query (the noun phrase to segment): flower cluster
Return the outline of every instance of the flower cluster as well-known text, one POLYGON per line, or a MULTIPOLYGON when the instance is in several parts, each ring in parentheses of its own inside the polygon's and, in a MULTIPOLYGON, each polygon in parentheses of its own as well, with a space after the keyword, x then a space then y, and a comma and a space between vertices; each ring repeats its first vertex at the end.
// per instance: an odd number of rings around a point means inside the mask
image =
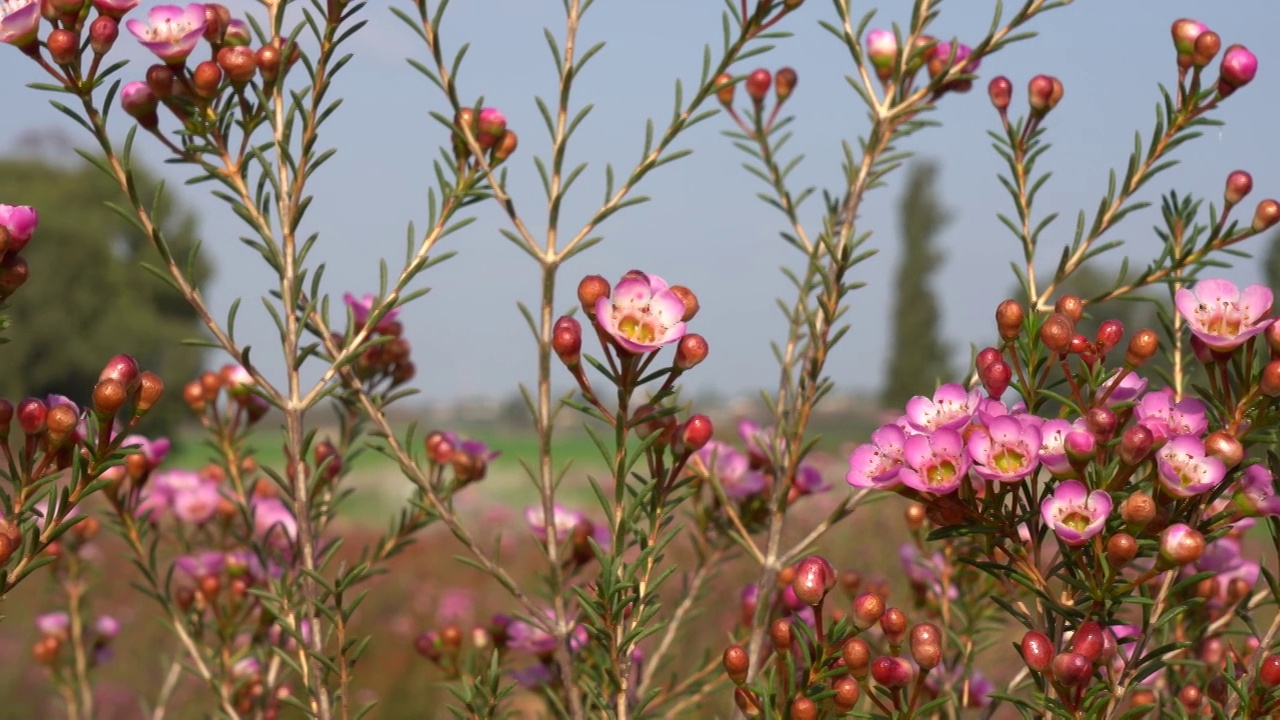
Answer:
POLYGON ((928 35, 920 35, 914 44, 904 56, 900 51, 899 36, 893 31, 882 29, 871 29, 865 35, 865 55, 876 75, 886 86, 897 77, 909 87, 920 69, 925 67, 931 81, 938 83, 937 96, 947 92, 967 93, 972 87, 972 75, 976 73, 981 64, 981 57, 973 55, 973 49, 964 43, 943 41, 928 35))
MULTIPOLYGON (((385 312, 374 320, 372 327, 368 327, 370 340, 353 365, 356 374, 361 380, 373 386, 397 387, 411 380, 417 372, 411 357, 411 346, 403 336, 403 326, 397 319, 399 311, 397 307, 385 312)), ((359 298, 347 292, 343 297, 353 322, 352 332, 366 328, 379 301, 371 294, 359 298)), ((335 344, 340 348, 344 345, 342 336, 334 335, 335 344)))
POLYGON ((759 140, 767 136, 774 127, 779 111, 794 92, 798 82, 798 74, 794 68, 784 67, 771 74, 767 69, 759 68, 750 73, 741 82, 751 103, 747 121, 743 120, 734 107, 736 88, 740 81, 727 72, 717 77, 717 97, 726 111, 748 138, 759 140), (764 105, 772 87, 774 102, 769 114, 764 114, 764 105))
POLYGON ((454 152, 459 168, 465 168, 475 156, 471 149, 471 141, 485 154, 487 163, 490 168, 497 166, 514 154, 518 145, 518 136, 516 132, 508 128, 505 115, 497 108, 487 107, 478 109, 462 108, 458 113, 455 120, 456 129, 453 140, 454 152))
MULTIPOLYGON (((11 297, 28 278, 29 268, 27 263, 20 254, 34 235, 38 225, 38 212, 33 208, 28 206, 0 204, 0 303, 11 297)), ((3 40, 4 16, 4 6, 0 3, 0 40, 3 40)))

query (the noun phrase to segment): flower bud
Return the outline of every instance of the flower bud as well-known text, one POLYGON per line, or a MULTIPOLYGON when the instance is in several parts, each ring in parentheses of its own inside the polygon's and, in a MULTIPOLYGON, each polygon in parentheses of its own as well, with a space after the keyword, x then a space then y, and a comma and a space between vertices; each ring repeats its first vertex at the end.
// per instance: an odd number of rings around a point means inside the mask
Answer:
POLYGON ((800 601, 811 607, 816 607, 821 604, 828 592, 834 587, 837 577, 835 570, 826 559, 818 555, 812 555, 805 558, 798 563, 795 575, 791 586, 800 601))
POLYGON ((1173 567, 1180 567, 1196 561, 1202 556, 1205 546, 1204 536, 1198 531, 1182 523, 1178 523, 1169 526, 1160 534, 1160 561, 1157 568, 1162 566, 1166 569, 1173 567))
POLYGON ((1071 643, 1071 651, 1089 659, 1090 663, 1097 662, 1102 656, 1105 643, 1104 630, 1101 625, 1093 621, 1089 621, 1080 625, 1072 636, 1071 643))
POLYGON ((244 20, 233 19, 228 22, 223 38, 223 44, 226 46, 247 46, 251 43, 252 38, 248 24, 244 20))
POLYGON ((1021 304, 1012 299, 1007 299, 998 306, 995 314, 998 331, 1001 338, 1007 341, 1016 339, 1021 333, 1025 312, 1021 304))
POLYGON ((1263 658, 1259 667, 1258 679, 1263 687, 1270 689, 1280 685, 1280 655, 1272 654, 1268 654, 1263 658))
POLYGON ((853 677, 865 677, 868 671, 870 660, 870 649, 866 642, 860 638, 854 637, 845 642, 841 650, 841 658, 844 662, 845 670, 853 677))
POLYGON ((706 358, 708 351, 708 344, 702 336, 697 334, 686 334, 678 343, 674 363, 675 367, 681 370, 688 370, 702 362, 706 358))
POLYGON ((1106 545, 1106 557, 1110 566, 1115 569, 1120 569, 1126 566, 1136 557, 1138 550, 1136 539, 1130 534, 1121 532, 1114 535, 1109 538, 1106 545))
POLYGON ((1148 524, 1156 517, 1157 509, 1152 497, 1143 491, 1136 491, 1130 495, 1121 503, 1120 510, 1121 517, 1130 527, 1139 528, 1148 524))
POLYGON ((754 71, 748 76, 745 82, 745 87, 747 94, 756 106, 761 105, 770 88, 772 81, 772 77, 769 71, 762 68, 754 71))
POLYGON ((776 72, 774 86, 777 103, 780 105, 788 99, 792 94, 798 82, 798 76, 795 70, 790 67, 785 67, 780 69, 776 72))
POLYGON ((1073 324, 1078 322, 1083 315, 1084 307, 1084 301, 1076 295, 1066 294, 1059 297, 1055 304, 1054 311, 1065 315, 1073 324))
POLYGON ((230 12, 228 8, 218 3, 208 3, 204 5, 206 22, 203 38, 213 45, 220 45, 230 20, 230 12))
POLYGON ((230 46, 221 47, 217 54, 217 62, 219 66, 226 74, 231 83, 237 87, 241 87, 252 80, 257 75, 258 62, 256 54, 249 47, 236 45, 230 46))
POLYGON ((1199 714, 1197 711, 1201 707, 1203 700, 1203 696, 1201 690, 1196 686, 1191 684, 1187 684, 1179 691, 1178 696, 1179 702, 1188 713, 1199 714))
POLYGON ((201 385, 199 380, 193 380, 184 385, 183 390, 183 400, 193 412, 200 413, 204 411, 206 403, 201 385))
POLYGON ((1113 319, 1102 322, 1095 335, 1095 341, 1099 347, 1100 351, 1104 354, 1115 348, 1123 338, 1124 329, 1121 321, 1113 319))
POLYGON ((1125 363, 1135 368, 1141 366, 1154 356, 1159 346, 1158 336, 1153 330, 1143 329, 1134 334, 1130 340, 1126 353, 1125 363))
POLYGON ((1050 668, 1053 658, 1054 649, 1049 638, 1042 633, 1033 630, 1024 634, 1021 643, 1021 654, 1029 669, 1036 672, 1043 672, 1050 668))
POLYGON ((129 115, 137 120, 144 129, 154 129, 158 123, 156 112, 158 101, 156 94, 148 84, 140 82, 130 82, 123 86, 120 93, 122 109, 129 115))
POLYGON ((1000 398, 1008 388, 1012 380, 1012 369, 1010 365, 1002 360, 997 360, 979 372, 980 378, 984 388, 991 398, 1000 398))
POLYGON ((1216 32, 1207 31, 1202 33, 1196 38, 1192 55, 1192 66, 1196 68, 1202 68, 1210 64, 1218 53, 1221 47, 1221 38, 1216 32))
POLYGON ((494 147, 506 131, 507 121, 504 114, 496 108, 483 108, 477 117, 476 126, 476 142, 483 149, 488 149, 494 147))
POLYGON ((1194 46, 1196 39, 1208 29, 1204 24, 1198 21, 1186 18, 1177 19, 1172 25, 1171 32, 1175 49, 1179 56, 1191 56, 1194 52, 1194 46))
POLYGON ((922 670, 927 671, 931 670, 939 664, 941 660, 942 650, 941 646, 942 636, 940 629, 935 625, 925 622, 918 623, 911 628, 910 635, 910 649, 913 658, 922 670))
POLYGON ((1064 652, 1055 656, 1052 662, 1052 674, 1059 684, 1071 688, 1082 686, 1087 683, 1092 674, 1092 663, 1086 656, 1073 652, 1064 652))
POLYGON ((890 645, 899 647, 904 641, 908 627, 907 620, 904 613, 899 608, 891 607, 886 609, 880 619, 880 627, 890 645))
POLYGON ((516 132, 512 130, 506 130, 503 134, 493 150, 492 156, 495 162, 501 162, 513 155, 518 146, 518 136, 516 132))
POLYGON ((732 107, 734 99, 736 87, 732 74, 728 73, 721 73, 716 80, 717 89, 716 94, 721 104, 728 108, 732 107))
POLYGON ((89 33, 90 47, 97 55, 104 55, 110 51, 118 37, 119 33, 118 23, 115 19, 101 14, 90 24, 89 33))
POLYGON ((855 707, 860 697, 860 689, 856 680, 848 676, 842 676, 834 681, 832 688, 835 693, 834 702, 837 711, 841 713, 848 713, 855 707))
POLYGON ((993 106, 1001 113, 1004 114, 1011 103, 1012 91, 1013 87, 1011 82, 1006 76, 997 76, 990 81, 988 88, 989 97, 993 106))
POLYGON ((1089 348, 1089 343, 1087 339, 1083 334, 1075 333, 1072 337, 1068 349, 1068 353, 1078 355, 1086 355, 1089 348))
POLYGON ((699 414, 690 417, 680 430, 679 435, 679 447, 682 453, 694 453, 701 449, 711 440, 713 433, 713 426, 711 421, 707 416, 699 414))
POLYGON ((93 391, 92 401, 95 412, 104 417, 114 417, 127 402, 128 394, 123 385, 118 380, 107 378, 97 382, 93 391))
POLYGON ((1054 96, 1055 88, 1055 78, 1047 75, 1037 75, 1030 80, 1028 86, 1028 100, 1033 116, 1041 117, 1048 113, 1057 104, 1054 96))
POLYGON ((892 75, 892 71, 898 52, 898 40, 893 31, 881 29, 873 29, 866 35, 867 56, 881 81, 887 81, 892 75))
POLYGON ((439 431, 435 431, 424 437, 424 443, 427 455, 431 462, 441 465, 451 462, 456 450, 454 443, 447 434, 439 431))
POLYGON ((1242 201, 1251 191, 1253 187, 1253 181, 1250 173, 1242 170, 1238 170, 1230 173, 1225 183, 1224 200, 1227 205, 1234 205, 1242 201))
POLYGON ((1226 49, 1221 62, 1218 89, 1219 94, 1224 97, 1252 81, 1256 75, 1258 67, 1257 57, 1243 45, 1233 44, 1226 49))
POLYGON ((722 659, 724 669, 731 681, 738 685, 745 683, 750 665, 750 659, 745 649, 740 645, 731 645, 724 651, 722 659))
POLYGON ((992 364, 1003 359, 1002 353, 995 348, 987 347, 977 353, 975 360, 975 367, 979 373, 992 364))
POLYGON ((1205 449, 1208 456, 1220 458, 1228 471, 1238 466, 1244 459, 1245 450, 1241 442, 1234 436, 1224 431, 1216 431, 1205 437, 1204 442, 1205 449))
POLYGON ((221 69, 217 63, 212 61, 203 61, 197 65, 193 72, 191 81, 197 95, 206 100, 215 98, 221 85, 223 74, 221 69))
POLYGON ((772 623, 769 630, 771 641, 773 645, 774 651, 780 654, 789 652, 792 646, 793 638, 790 620, 784 618, 780 618, 772 623))
POLYGON ((818 716, 818 709, 814 701, 806 696, 799 696, 792 702, 789 713, 789 720, 816 720, 818 716))
POLYGON ((581 335, 581 326, 577 320, 569 316, 563 316, 555 322, 552 332, 552 346, 556 354, 565 365, 571 369, 577 367, 580 363, 580 354, 582 342, 581 335))
POLYGON ((50 438, 56 446, 60 446, 75 430, 79 420, 76 410, 71 406, 64 404, 58 404, 48 409, 46 423, 50 438))
POLYGON ((1252 230, 1256 233, 1262 232, 1276 225, 1280 220, 1280 203, 1272 199, 1265 199, 1257 205, 1252 222, 1252 230))
POLYGON ((48 409, 44 402, 36 398, 28 397, 19 402, 17 408, 18 424, 26 435, 34 435, 45 432, 48 409))
POLYGON ((596 303, 600 297, 610 297, 611 287, 606 279, 598 275, 591 275, 583 278, 578 287, 578 298, 583 310, 589 317, 594 318, 596 303))
POLYGON ((890 688, 899 688, 904 687, 910 683, 914 675, 914 669, 910 663, 903 658, 890 656, 880 656, 871 664, 871 675, 877 684, 890 688))
POLYGON ((1275 397, 1280 396, 1280 360, 1271 360, 1263 369, 1259 381, 1259 390, 1265 395, 1269 397, 1275 397))
POLYGON ((883 597, 875 593, 869 592, 859 595, 854 601, 851 621, 860 630, 866 630, 878 622, 885 613, 885 602, 883 597))
POLYGON ((282 56, 280 49, 274 45, 268 43, 258 50, 256 54, 257 64, 264 82, 269 84, 274 82, 278 77, 280 72, 282 56))
POLYGON ((1082 470, 1086 466, 1096 457, 1097 449, 1097 441, 1093 435, 1086 432, 1072 431, 1067 433, 1064 439, 1064 449, 1072 467, 1078 470, 1082 470))
POLYGON ((109 379, 117 381, 127 392, 131 392, 137 388, 139 380, 139 367, 135 358, 126 354, 118 354, 108 361, 100 372, 99 380, 105 380, 109 379))
POLYGON ((59 28, 50 32, 46 40, 46 47, 54 63, 58 65, 68 65, 75 62, 79 54, 79 42, 76 34, 69 30, 59 28))
POLYGON ((1055 354, 1066 355, 1070 350, 1070 346, 1074 333, 1074 323, 1065 315, 1059 312, 1055 312, 1046 319, 1040 330, 1040 338, 1045 347, 1055 354))
POLYGON ((684 313, 680 321, 687 322, 693 319, 701 308, 697 296, 689 288, 679 285, 669 286, 669 290, 680 298, 685 309, 684 313))
POLYGON ((164 387, 164 382, 155 372, 145 371, 139 375, 139 389, 135 409, 135 415, 140 417, 150 411, 163 395, 164 387))
POLYGON ((904 511, 904 516, 907 527, 913 532, 922 528, 927 517, 926 509, 923 504, 916 502, 911 502, 904 511))

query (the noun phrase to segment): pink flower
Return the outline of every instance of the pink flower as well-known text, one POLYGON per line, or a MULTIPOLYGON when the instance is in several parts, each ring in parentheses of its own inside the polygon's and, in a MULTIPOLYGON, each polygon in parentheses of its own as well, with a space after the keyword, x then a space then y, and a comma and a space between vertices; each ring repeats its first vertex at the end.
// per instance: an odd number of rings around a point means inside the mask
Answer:
MULTIPOLYGON (((506 629, 508 637, 508 648, 536 655, 548 655, 554 651, 556 643, 553 635, 537 625, 521 620, 511 620, 506 629)), ((585 646, 589 638, 585 627, 579 623, 570 634, 570 649, 575 652, 585 646)), ((554 621, 554 615, 549 609, 545 614, 546 622, 551 625, 554 621)))
POLYGON ((943 579, 945 575, 946 561, 942 552, 935 552, 927 557, 922 554, 917 546, 912 541, 900 544, 899 557, 905 575, 911 585, 931 592, 940 599, 945 593, 951 600, 959 597, 958 587, 951 583, 944 584, 943 579))
POLYGON ((93 6, 97 9, 99 13, 108 17, 118 20, 139 4, 139 0, 92 0, 93 6))
POLYGON ((202 551, 194 554, 180 556, 174 560, 174 567, 194 580, 198 580, 202 578, 221 575, 226 565, 226 555, 218 551, 202 551))
POLYGON ((873 29, 866 35, 867 54, 874 67, 881 71, 891 69, 895 60, 898 49, 898 43, 895 35, 891 30, 873 29))
MULTIPOLYGON (((981 58, 967 61, 972 53, 972 48, 962 43, 958 43, 955 47, 955 54, 952 61, 954 65, 961 67, 961 71, 965 73, 974 73, 980 68, 981 58)), ((943 41, 936 44, 934 50, 934 56, 940 62, 945 62, 951 57, 952 49, 951 43, 943 41)))
MULTIPOLYGON (((13 45, 22 49, 26 49, 36 42, 41 17, 40 12, 40 3, 36 0, 0 0, 0 42, 13 45)), ((0 211, 9 206, 0 205, 0 211)))
POLYGON ((1216 487, 1225 477, 1226 467, 1220 458, 1207 456, 1203 441, 1194 435, 1182 435, 1174 438, 1157 453, 1157 462, 1161 484, 1171 494, 1180 498, 1189 498, 1209 491, 1216 487))
MULTIPOLYGON (((550 526, 553 531, 557 542, 564 542, 578 525, 585 520, 585 516, 580 512, 568 509, 556 503, 553 507, 552 521, 550 526)), ((529 506, 525 511, 526 521, 529 527, 539 539, 546 541, 548 537, 548 527, 542 507, 538 506, 529 506)))
POLYGON ((1066 439, 1069 434, 1080 432, 1085 432, 1083 421, 1077 420, 1074 424, 1064 419, 1055 419, 1046 420, 1040 425, 1041 447, 1038 456, 1040 463, 1053 474, 1057 476, 1066 476, 1074 472, 1069 463, 1066 452, 1066 439))
POLYGON ((956 430, 943 428, 930 435, 917 435, 907 438, 904 445, 904 466, 900 471, 900 479, 905 485, 919 491, 942 495, 951 493, 959 488, 969 469, 969 461, 964 449, 964 441, 956 430))
POLYGON ((893 489, 901 484, 899 471, 903 464, 906 435, 900 427, 894 424, 884 426, 873 432, 870 443, 859 446, 852 454, 849 461, 850 468, 845 480, 854 487, 868 488, 893 489))
MULTIPOLYGON (((22 250, 27 244, 36 230, 39 220, 37 211, 33 207, 18 205, 9 205, 0 203, 0 225, 9 233, 9 244, 5 250, 15 252, 22 250)), ((4 11, 4 0, 0 0, 0 41, 4 41, 5 22, 4 11)))
POLYGON ((1133 410, 1138 423, 1148 428, 1152 433, 1155 447, 1159 447, 1172 436, 1181 435, 1200 435, 1208 428, 1208 420, 1206 410, 1202 402, 1194 398, 1187 398, 1175 403, 1171 392, 1162 390, 1145 394, 1133 410))
POLYGON ((736 499, 743 499, 763 492, 768 485, 762 473, 750 469, 748 458, 726 443, 713 440, 695 454, 705 469, 719 481, 727 496, 736 499))
POLYGON ((1232 90, 1239 89, 1253 80, 1258 68, 1258 60, 1255 54, 1242 45, 1234 44, 1229 46, 1223 56, 1220 67, 1220 75, 1219 92, 1225 96, 1232 90), (1222 92, 1228 88, 1228 92, 1222 92))
POLYGON ((1231 537, 1221 537, 1206 546, 1200 559, 1185 571, 1188 575, 1200 572, 1216 572, 1214 587, 1216 592, 1210 603, 1220 607, 1230 604, 1230 586, 1235 579, 1243 579, 1251 589, 1257 583, 1260 572, 1260 564, 1243 556, 1241 542, 1231 537))
MULTIPOLYGON (((362 326, 367 322, 377 301, 375 295, 369 294, 359 298, 350 293, 346 293, 343 300, 350 310, 356 324, 362 326)), ((385 333, 390 330, 399 312, 399 308, 394 308, 383 315, 373 329, 374 332, 385 333)))
POLYGON ((144 46, 168 64, 177 65, 184 63, 202 37, 207 25, 206 10, 204 4, 190 4, 184 7, 171 5, 160 5, 150 9, 145 22, 135 18, 126 21, 126 28, 137 37, 144 46))
POLYGON ((1042 441, 1040 430, 1033 426, 1025 425, 1013 416, 1000 416, 992 419, 986 428, 976 428, 967 445, 969 455, 975 463, 974 471, 984 479, 1014 482, 1021 480, 1035 471, 1038 466, 1038 456, 1042 441))
POLYGON ((811 464, 803 463, 799 467, 795 476, 792 481, 792 491, 800 496, 811 495, 825 492, 831 489, 831 485, 827 482, 818 469, 811 464))
POLYGON ((1275 477, 1265 465, 1256 464, 1248 467, 1240 475, 1232 501, 1233 505, 1242 513, 1248 516, 1280 516, 1280 498, 1275 491, 1275 477))
POLYGON ((978 388, 968 392, 959 384, 951 383, 940 386, 930 398, 922 396, 913 397, 906 404, 906 417, 911 428, 919 432, 930 432, 942 428, 961 430, 969 423, 979 405, 981 394, 978 388))
POLYGON ((175 516, 181 521, 195 525, 203 524, 213 518, 216 513, 222 497, 216 484, 209 482, 202 482, 196 486, 179 490, 173 494, 171 502, 175 516))
POLYGON ((683 319, 686 309, 681 297, 670 290, 666 282, 654 275, 647 275, 638 271, 630 271, 614 287, 610 296, 598 298, 595 309, 596 319, 602 329, 624 350, 637 354, 652 352, 678 340, 686 334, 686 325, 683 319))
POLYGON ((38 615, 35 619, 35 624, 37 628, 42 635, 53 637, 63 638, 67 637, 70 625, 70 618, 67 612, 57 611, 38 615))
POLYGON ((154 468, 164 460, 170 449, 171 443, 168 438, 157 438, 153 440, 141 435, 131 435, 124 438, 121 444, 122 449, 133 449, 144 457, 150 467, 154 468))
POLYGON ((1096 394, 1097 399, 1107 395, 1107 405, 1111 407, 1132 401, 1146 391, 1148 385, 1148 381, 1134 372, 1127 372, 1117 383, 1117 377, 1123 370, 1117 369, 1099 388, 1096 394))
POLYGON ((297 521, 291 510, 279 499, 274 497, 264 497, 253 500, 253 517, 255 534, 277 547, 286 547, 296 539, 297 531, 297 521))
POLYGON ((1273 301, 1273 291, 1260 284, 1249 285, 1242 293, 1233 282, 1222 279, 1205 279, 1196 283, 1193 289, 1181 288, 1175 293, 1175 304, 1178 311, 1187 321, 1191 332, 1213 350, 1231 351, 1252 337, 1265 331, 1275 318, 1269 318, 1273 301))
POLYGON ((1083 545, 1091 538, 1101 532, 1112 509, 1112 500, 1106 492, 1099 490, 1089 493, 1079 481, 1069 480, 1059 484, 1052 494, 1046 497, 1042 503, 1041 513, 1044 523, 1053 530, 1060 541, 1069 546, 1076 547, 1083 545))

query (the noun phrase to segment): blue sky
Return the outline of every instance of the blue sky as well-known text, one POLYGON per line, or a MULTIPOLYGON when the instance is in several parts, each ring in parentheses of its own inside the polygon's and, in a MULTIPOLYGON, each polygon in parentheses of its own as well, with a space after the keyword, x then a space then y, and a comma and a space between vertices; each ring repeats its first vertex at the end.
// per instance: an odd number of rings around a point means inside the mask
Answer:
MULTIPOLYGON (((1137 130, 1150 133, 1159 84, 1176 78, 1168 25, 1179 16, 1197 17, 1221 34, 1225 43, 1245 43, 1260 56, 1260 76, 1217 114, 1228 124, 1178 153, 1185 162, 1147 187, 1144 200, 1173 188, 1219 200, 1225 175, 1240 167, 1254 174, 1256 199, 1280 195, 1280 150, 1274 132, 1280 58, 1267 41, 1280 18, 1280 4, 1265 0, 1210 4, 1191 0, 1129 0, 1125 2, 1080 2, 1048 14, 1033 26, 1042 36, 983 61, 979 86, 967 95, 946 97, 937 116, 945 125, 913 137, 905 147, 942 163, 941 197, 956 217, 940 240, 948 260, 937 281, 948 337, 959 350, 988 336, 994 307, 1013 282, 1008 265, 1021 251, 994 215, 1011 209, 995 175, 1002 169, 985 133, 998 123, 984 92, 986 78, 1005 73, 1016 83, 1015 107, 1025 103, 1025 82, 1037 72, 1056 74, 1065 83, 1065 98, 1047 122, 1055 147, 1041 163, 1054 171, 1037 210, 1065 216, 1041 241, 1049 249, 1069 241, 1078 209, 1093 210, 1106 187, 1108 168, 1123 166, 1137 130)), ((602 226, 605 242, 573 260, 562 271, 560 307, 568 308, 578 277, 597 272, 612 278, 634 267, 695 289, 704 308, 690 328, 709 338, 711 355, 688 379, 687 387, 737 393, 774 385, 777 371, 768 344, 786 331, 773 298, 790 290, 778 267, 799 259, 778 237, 781 217, 754 197, 760 182, 739 168, 743 158, 720 133, 729 121, 719 116, 697 127, 680 141, 694 156, 651 174, 639 190, 654 201, 619 214, 602 226)), ((340 149, 311 187, 316 199, 306 225, 323 233, 315 256, 329 264, 326 277, 331 295, 376 289, 379 257, 394 263, 403 256, 407 223, 425 224, 431 161, 446 132, 426 114, 446 106, 438 91, 403 61, 424 49, 380 1, 365 10, 369 25, 350 45, 358 57, 338 79, 335 92, 347 101, 322 134, 321 144, 340 149)), ((536 303, 539 281, 532 261, 496 232, 505 223, 494 205, 477 210, 478 222, 444 243, 459 256, 419 278, 432 292, 401 312, 420 372, 415 383, 431 399, 507 395, 534 377, 533 345, 515 302, 536 303)), ((627 169, 639 158, 645 118, 669 118, 674 78, 696 83, 704 43, 719 44, 721 2, 700 1, 597 2, 583 22, 580 43, 608 42, 578 81, 575 105, 596 104, 569 151, 569 160, 590 162, 564 209, 565 229, 575 232, 602 196, 605 161, 627 169)), ((560 1, 455 0, 442 31, 448 47, 472 42, 460 79, 464 99, 480 96, 506 113, 522 144, 511 165, 511 190, 531 227, 545 227, 545 200, 531 160, 550 146, 532 98, 554 93, 554 70, 543 37, 544 25, 563 35, 560 1)), ((787 108, 796 118, 789 152, 805 154, 794 184, 839 189, 840 141, 866 131, 865 114, 842 78, 852 70, 847 53, 817 22, 835 17, 830 3, 810 0, 786 24, 796 35, 735 70, 792 65, 799 73, 799 87, 787 108)), ((881 252, 854 272, 870 285, 852 296, 851 333, 827 366, 843 389, 875 389, 883 376, 897 244, 895 216, 902 174, 865 201, 861 225, 881 252)), ((271 278, 255 254, 236 240, 245 229, 219 201, 175 183, 174 189, 201 214, 201 231, 218 273, 206 296, 222 314, 237 295, 260 295, 271 278)), ((85 147, 89 140, 23 84, 38 78, 35 66, 12 47, 0 50, 0 89, 10 139, 29 128, 63 127, 85 147)), ((974 41, 988 28, 993 1, 949 0, 934 33, 974 41)), ((258 302, 244 302, 238 329, 241 340, 256 346, 255 359, 270 374, 282 371, 270 320, 258 302)), ((1129 218, 1116 235, 1139 266, 1157 250, 1153 209, 1129 218)), ((911 2, 887 3, 872 27, 906 21, 911 2)), ((117 45, 125 56, 147 61, 125 33, 117 45)), ((154 166, 163 158, 151 142, 140 142, 154 166)), ((1227 273, 1242 282, 1258 277, 1251 267, 1227 273)), ((184 170, 166 166, 165 175, 179 181, 184 170)), ((237 12, 256 5, 228 3, 237 12)))

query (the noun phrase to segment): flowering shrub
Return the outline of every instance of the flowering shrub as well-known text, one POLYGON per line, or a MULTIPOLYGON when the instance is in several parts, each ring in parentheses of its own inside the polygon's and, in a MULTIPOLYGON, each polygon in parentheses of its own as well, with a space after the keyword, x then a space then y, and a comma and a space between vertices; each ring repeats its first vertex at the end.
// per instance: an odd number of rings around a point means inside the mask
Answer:
MULTIPOLYGON (((197 471, 166 466, 168 440, 133 434, 165 385, 126 354, 108 360, 84 410, 62 396, 0 403, 0 442, 9 481, 0 496, 0 598, 41 569, 55 581, 61 607, 33 619, 40 636, 32 651, 73 719, 95 716, 94 670, 108 658, 122 623, 91 610, 94 539, 104 527, 119 537, 134 566, 130 581, 182 651, 153 693, 160 717, 182 677, 201 686, 206 709, 228 718, 355 718, 377 709, 360 699, 360 664, 371 641, 353 629, 374 577, 430 525, 444 526, 507 605, 504 614, 476 619, 471 594, 441 591, 434 626, 420 633, 414 648, 450 682, 458 718, 505 717, 520 686, 551 716, 633 718, 736 712, 748 717, 1109 717, 1168 716, 1263 717, 1280 712, 1280 585, 1256 550, 1264 533, 1280 549, 1279 456, 1280 337, 1271 290, 1198 275, 1240 243, 1280 223, 1280 203, 1264 199, 1249 218, 1236 209, 1253 190, 1248 172, 1231 173, 1219 206, 1171 193, 1163 204, 1162 248, 1144 268, 1093 298, 1060 291, 1076 271, 1117 246, 1106 236, 1141 204, 1135 196, 1258 70, 1257 57, 1192 19, 1173 22, 1177 86, 1163 96, 1157 124, 1048 274, 1034 262, 1052 217, 1034 213, 1050 117, 1066 90, 1052 75, 1028 77, 1026 114, 1013 110, 1014 80, 997 76, 986 85, 1000 125, 993 135, 1016 214, 1003 220, 1021 244, 1020 295, 994 309, 996 342, 976 353, 969 381, 926 388, 849 455, 845 486, 822 475, 809 422, 832 386, 824 368, 846 328, 851 269, 869 255, 858 219, 862 201, 905 157, 896 149, 953 95, 972 91, 983 63, 1064 2, 1029 0, 970 44, 932 36, 940 17, 934 2, 918 2, 905 25, 872 30, 840 0, 827 27, 852 57, 851 84, 869 109, 870 129, 845 155, 844 185, 827 191, 818 213, 802 208, 813 189, 793 190, 783 108, 800 86, 796 68, 746 70, 742 64, 783 31, 801 0, 729 1, 720 52, 709 50, 694 92, 680 92, 670 125, 649 130, 641 160, 624 175, 605 174, 605 200, 580 229, 565 227, 558 209, 583 168, 564 164, 571 133, 587 114, 573 109, 574 78, 596 50, 580 51, 579 24, 590 3, 567 0, 564 34, 546 36, 557 59, 559 93, 544 109, 551 151, 535 163, 549 194, 548 233, 535 236, 505 182, 520 141, 503 113, 457 82, 464 49, 450 55, 442 27, 448 3, 414 0, 394 9, 426 46, 414 65, 442 92, 429 226, 375 294, 347 293, 333 306, 298 228, 310 201, 308 183, 327 158, 318 131, 338 106, 329 93, 347 60, 340 48, 360 26, 361 3, 269 1, 249 19, 216 4, 139 6, 138 0, 0 0, 0 41, 16 47, 99 146, 87 159, 116 181, 167 273, 232 362, 181 384, 181 397, 209 437, 210 463, 197 471), (567 307, 558 293, 562 263, 593 246, 600 224, 641 199, 634 189, 684 153, 674 145, 686 129, 711 117, 718 100, 798 255, 778 355, 781 374, 765 423, 740 422, 735 440, 679 396, 679 380, 709 356, 695 291, 645 270, 581 278, 567 307), (442 259, 436 244, 466 226, 468 207, 493 201, 510 220, 506 234, 534 260, 542 295, 537 308, 522 308, 536 339, 537 386, 525 393, 539 452, 524 464, 540 498, 514 531, 538 552, 537 582, 528 582, 454 506, 499 455, 482 440, 393 428, 385 410, 406 396, 417 371, 399 316, 418 295, 408 285, 442 259), (254 235, 248 241, 279 278, 269 302, 288 370, 268 378, 233 333, 235 317, 214 318, 133 182, 130 147, 154 141, 196 180, 211 181, 254 235), (849 520, 869 498, 902 496, 910 541, 900 548, 903 586, 836 569, 816 548, 826 535, 858 532, 849 520), (353 457, 369 446, 392 458, 413 491, 384 537, 351 549, 334 520, 358 489, 346 481, 353 457), (568 507, 551 443, 561 409, 579 413, 609 470, 589 480, 598 507, 568 507), (726 648, 683 648, 698 611, 729 596, 715 578, 732 566, 750 574, 726 648), (1168 288, 1160 329, 1134 329, 1090 310, 1156 284, 1168 288), (140 73, 112 58, 120 24, 159 61, 140 73), (284 461, 265 464, 246 449, 250 431, 279 424, 284 461), (556 361, 573 377, 572 392, 557 400, 551 382, 556 361), (331 403, 338 421, 322 432, 315 411, 331 403), (127 142, 117 146, 111 129, 131 124, 127 142)), ((38 234, 36 209, 0 204, 0 301, 9 299, 29 273, 19 253, 38 234)))

